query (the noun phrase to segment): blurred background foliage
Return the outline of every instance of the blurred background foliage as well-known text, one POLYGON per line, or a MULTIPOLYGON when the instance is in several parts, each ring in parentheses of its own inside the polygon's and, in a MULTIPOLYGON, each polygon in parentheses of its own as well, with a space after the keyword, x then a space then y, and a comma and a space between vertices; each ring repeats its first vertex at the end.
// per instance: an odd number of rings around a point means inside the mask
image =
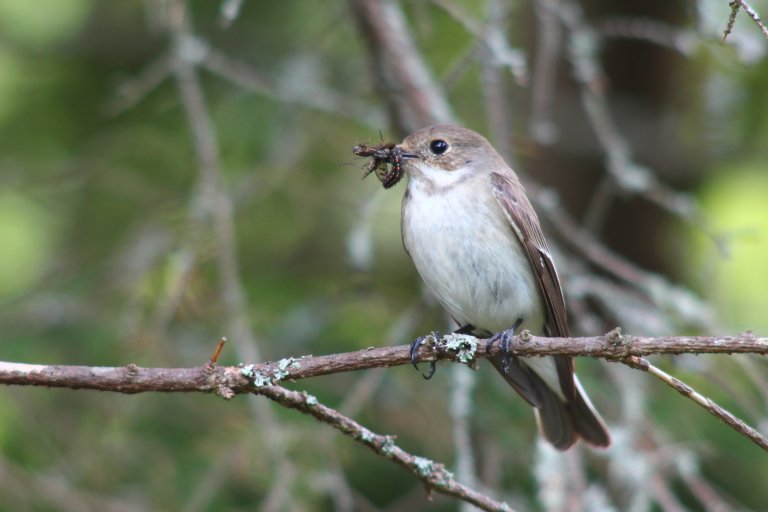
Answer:
MULTIPOLYGON (((192 366, 206 361, 220 336, 233 336, 216 261, 221 242, 200 214, 198 147, 174 76, 157 75, 174 44, 165 21, 175 4, 161 1, 0 0, 0 360, 46 364, 192 366)), ((399 239, 399 206, 403 185, 385 194, 374 179, 359 181, 362 162, 350 154, 354 143, 400 139, 369 69, 370 57, 347 2, 285 2, 243 2, 235 19, 223 23, 221 10, 238 2, 192 1, 188 7, 196 36, 187 52, 215 50, 246 71, 251 86, 200 69, 204 103, 215 131, 223 187, 232 202, 240 283, 247 299, 247 319, 262 359, 337 352, 408 341, 447 324, 440 310, 424 294, 399 239)), ((616 2, 583 0, 585 19, 609 35, 595 51, 604 68, 607 102, 637 161, 653 170, 660 181, 698 199, 706 228, 631 194, 617 194, 596 233, 605 244, 632 261, 689 287, 712 304, 711 332, 768 331, 768 163, 768 48, 757 27, 741 13, 727 44, 719 41, 730 11, 726 1, 616 2), (678 37, 679 49, 657 44, 615 22, 647 21, 650 34, 678 37)), ((441 497, 426 501, 422 487, 393 465, 300 414, 268 406, 276 429, 263 429, 264 408, 243 397, 228 403, 211 396, 157 395, 124 396, 59 390, 8 388, 0 390, 0 510, 456 510, 457 502, 441 497)), ((470 418, 477 478, 482 488, 524 510, 561 510, 548 498, 547 475, 585 458, 584 490, 605 497, 603 510, 714 510, 723 503, 754 510, 766 509, 768 460, 757 448, 667 388, 608 362, 578 361, 583 382, 614 429, 616 451, 608 455, 579 450, 562 460, 538 447, 531 411, 480 365, 470 418), (695 489, 710 491, 718 500, 705 504, 695 489)), ((396 434, 403 448, 452 465, 455 457, 451 397, 456 369, 441 368, 429 383, 406 367, 303 381, 297 385, 379 433, 396 434)), ((605 171, 606 159, 587 120, 564 58, 556 74, 552 116, 556 138, 536 138, 529 128, 531 86, 504 76, 512 138, 501 141, 518 170, 559 192, 567 211, 581 220, 605 171)), ((463 124, 491 136, 479 65, 471 57, 474 38, 442 2, 402 1, 413 36, 463 124)), ((768 428, 768 371, 762 358, 659 357, 658 362, 764 431, 768 428)), ((536 13, 532 2, 510 2, 506 36, 532 62, 536 54, 536 13)), ((705 329, 671 321, 661 333, 639 319, 624 328, 636 334, 704 333, 705 329)), ((248 358, 235 341, 221 360, 230 365, 248 358)), ((483 17, 485 2, 457 2, 468 14, 483 17)), ((605 317, 594 327, 608 330, 620 322, 605 317)))

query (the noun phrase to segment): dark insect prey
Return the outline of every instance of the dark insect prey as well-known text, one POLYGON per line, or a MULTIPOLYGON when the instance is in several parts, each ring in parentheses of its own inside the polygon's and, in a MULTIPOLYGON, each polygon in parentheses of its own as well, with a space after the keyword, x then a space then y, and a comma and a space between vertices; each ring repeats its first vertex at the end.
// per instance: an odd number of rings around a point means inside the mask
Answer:
POLYGON ((402 150, 394 144, 383 142, 375 146, 357 145, 353 147, 353 153, 358 156, 371 158, 364 167, 363 179, 374 172, 385 189, 391 188, 401 180, 403 175, 403 171, 401 167, 402 161, 402 150))

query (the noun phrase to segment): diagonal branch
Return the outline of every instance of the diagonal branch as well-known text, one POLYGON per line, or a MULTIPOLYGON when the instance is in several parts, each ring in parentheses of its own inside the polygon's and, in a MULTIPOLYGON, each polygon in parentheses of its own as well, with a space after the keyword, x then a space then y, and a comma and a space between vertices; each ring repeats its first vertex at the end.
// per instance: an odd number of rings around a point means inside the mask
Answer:
POLYGON ((376 78, 375 83, 388 103, 393 126, 403 134, 436 122, 452 122, 455 117, 445 96, 433 77, 414 41, 399 3, 394 0, 348 0, 362 37, 367 44, 373 73, 376 78))
POLYGON ((261 387, 253 391, 255 394, 262 395, 286 407, 295 409, 333 427, 382 456, 402 467, 426 485, 427 489, 458 498, 483 510, 513 512, 506 503, 497 501, 471 488, 457 482, 451 472, 447 470, 443 464, 408 453, 394 443, 394 437, 377 434, 335 410, 319 403, 315 397, 303 392, 292 391, 279 386, 270 385, 261 387))
POLYGON ((765 37, 768 38, 768 29, 754 9, 744 0, 734 0, 728 3, 731 9, 728 22, 723 34, 723 41, 725 41, 731 32, 737 15, 740 8, 743 8, 759 28, 765 37))
POLYGON ((647 372, 654 376, 674 389, 684 396, 689 398, 738 432, 747 437, 763 449, 768 452, 768 439, 764 436, 728 411, 724 409, 711 399, 702 395, 691 387, 683 382, 651 364, 643 358, 633 356, 621 361, 625 364, 633 368, 647 372))

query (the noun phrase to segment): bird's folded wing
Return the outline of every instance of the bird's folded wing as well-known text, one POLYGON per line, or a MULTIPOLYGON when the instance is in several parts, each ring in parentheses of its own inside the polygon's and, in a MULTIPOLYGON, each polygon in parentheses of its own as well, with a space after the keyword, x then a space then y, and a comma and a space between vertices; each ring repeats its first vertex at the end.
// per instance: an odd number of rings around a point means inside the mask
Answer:
MULTIPOLYGON (((505 216, 519 239, 539 284, 545 306, 546 317, 544 326, 546 335, 556 337, 569 337, 569 332, 564 298, 558 276, 538 219, 534 210, 527 198, 524 188, 517 178, 498 173, 492 173, 491 178, 494 195, 505 216)), ((572 398, 576 395, 573 377, 573 362, 570 356, 556 356, 556 366, 562 390, 566 397, 572 398)))

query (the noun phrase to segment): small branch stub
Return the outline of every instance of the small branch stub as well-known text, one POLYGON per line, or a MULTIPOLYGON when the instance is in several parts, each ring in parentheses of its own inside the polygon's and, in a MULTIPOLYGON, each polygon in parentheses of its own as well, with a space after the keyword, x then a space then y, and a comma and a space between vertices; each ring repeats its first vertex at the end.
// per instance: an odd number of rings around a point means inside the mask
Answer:
POLYGON ((216 366, 216 365, 221 354, 224 346, 227 341, 227 337, 222 337, 217 344, 211 356, 208 364, 212 367, 216 366))

